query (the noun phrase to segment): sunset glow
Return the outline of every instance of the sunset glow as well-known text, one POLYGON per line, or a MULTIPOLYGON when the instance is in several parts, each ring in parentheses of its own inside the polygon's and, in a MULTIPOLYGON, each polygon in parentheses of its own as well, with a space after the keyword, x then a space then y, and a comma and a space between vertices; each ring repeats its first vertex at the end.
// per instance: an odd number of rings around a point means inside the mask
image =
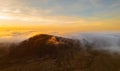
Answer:
MULTIPOLYGON (((12 36, 14 31, 14 33, 23 33, 29 32, 29 35, 33 34, 42 33, 48 33, 65 34, 77 32, 101 32, 105 31, 110 32, 116 32, 120 31, 120 14, 119 16, 120 10, 120 0, 0 0, 0 36, 12 36)), ((26 36, 25 34, 24 36, 26 36)))

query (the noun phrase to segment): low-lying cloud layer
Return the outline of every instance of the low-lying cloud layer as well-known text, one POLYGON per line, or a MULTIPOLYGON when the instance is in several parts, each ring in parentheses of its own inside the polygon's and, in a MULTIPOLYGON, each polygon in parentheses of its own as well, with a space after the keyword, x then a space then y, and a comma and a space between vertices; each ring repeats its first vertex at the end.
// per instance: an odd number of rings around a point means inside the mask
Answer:
MULTIPOLYGON (((105 33, 73 33, 66 36, 64 35, 60 35, 56 33, 57 34, 51 33, 51 34, 55 35, 59 36, 57 35, 64 37, 75 39, 80 40, 81 43, 84 47, 89 48, 100 50, 105 50, 109 51, 108 50, 112 52, 120 52, 120 33, 116 32, 117 33, 106 32, 108 33, 103 32, 105 33)), ((21 32, 23 33, 12 32, 12 33, 11 35, 7 35, 2 37, 1 35, 0 39, 0 42, 20 42, 34 35, 32 34, 36 32, 34 31, 30 31, 28 32, 21 32)), ((38 33, 37 31, 36 35, 38 33)))
POLYGON ((73 34, 69 36, 70 38, 79 39, 83 45, 83 46, 87 47, 86 46, 89 48, 93 47, 91 48, 95 49, 110 50, 112 52, 120 52, 120 33, 79 33, 77 34, 73 34))

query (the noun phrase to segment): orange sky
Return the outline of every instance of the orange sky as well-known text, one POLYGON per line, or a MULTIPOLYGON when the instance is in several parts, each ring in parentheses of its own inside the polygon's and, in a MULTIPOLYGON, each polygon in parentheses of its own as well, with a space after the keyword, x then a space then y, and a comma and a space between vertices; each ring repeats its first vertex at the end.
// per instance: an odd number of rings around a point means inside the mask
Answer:
POLYGON ((53 0, 0 0, 0 37, 13 37, 17 36, 24 37, 29 36, 40 33, 65 34, 77 32, 107 32, 105 31, 114 32, 119 32, 120 30, 120 4, 120 0, 79 0, 55 0, 57 1, 53 0))

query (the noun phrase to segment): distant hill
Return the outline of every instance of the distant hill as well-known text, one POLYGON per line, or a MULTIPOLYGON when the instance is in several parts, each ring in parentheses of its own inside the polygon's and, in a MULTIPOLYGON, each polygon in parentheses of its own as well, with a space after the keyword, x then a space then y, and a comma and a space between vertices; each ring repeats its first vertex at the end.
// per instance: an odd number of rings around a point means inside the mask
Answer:
MULTIPOLYGON (((0 58, 0 71, 120 71, 120 55, 118 54, 114 54, 101 50, 96 50, 90 49, 92 47, 90 46, 89 46, 90 48, 86 48, 81 43, 81 41, 67 38, 65 38, 57 36, 44 34, 40 34, 32 37, 22 42, 17 45, 12 45, 10 49, 8 54, 0 58)), ((86 46, 87 47, 87 43, 86 42, 86 46)))

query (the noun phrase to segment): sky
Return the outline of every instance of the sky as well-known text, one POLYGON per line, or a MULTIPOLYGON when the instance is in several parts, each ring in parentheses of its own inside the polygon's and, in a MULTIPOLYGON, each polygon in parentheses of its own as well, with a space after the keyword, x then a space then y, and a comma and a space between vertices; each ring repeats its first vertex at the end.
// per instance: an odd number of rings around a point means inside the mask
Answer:
POLYGON ((6 38, 11 37, 10 35, 18 35, 22 34, 27 35, 29 34, 32 35, 29 33, 35 34, 38 32, 43 33, 47 33, 60 34, 76 32, 99 32, 103 31, 118 32, 120 31, 120 0, 0 0, 0 37, 6 36, 6 38), (27 34, 26 33, 27 31, 27 34))

